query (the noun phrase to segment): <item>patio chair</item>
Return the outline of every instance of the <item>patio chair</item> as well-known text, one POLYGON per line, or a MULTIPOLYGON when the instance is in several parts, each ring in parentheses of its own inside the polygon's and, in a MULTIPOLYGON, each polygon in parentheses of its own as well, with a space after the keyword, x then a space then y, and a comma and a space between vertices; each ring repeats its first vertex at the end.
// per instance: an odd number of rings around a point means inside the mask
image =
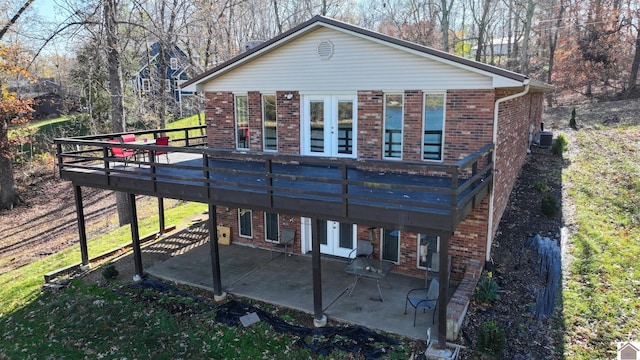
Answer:
POLYGON ((406 298, 404 315, 407 315, 407 310, 409 303, 414 309, 414 318, 413 325, 415 328, 417 309, 422 309, 425 313, 427 309, 432 310, 432 324, 435 324, 435 312, 436 312, 439 294, 439 284, 437 280, 433 279, 428 288, 419 288, 410 290, 407 294, 406 298))
MULTIPOLYGON (((158 137, 155 142, 155 145, 162 146, 169 146, 169 139, 171 139, 167 136, 161 136, 163 137, 158 137)), ((168 152, 166 151, 155 151, 156 160, 159 160, 159 155, 165 155, 168 164, 170 161, 169 162, 168 152)))
POLYGON ((373 253, 373 246, 372 241, 368 240, 364 240, 358 239, 356 248, 355 248, 349 253, 348 258, 351 259, 362 257, 370 258, 373 253))
MULTIPOLYGON (((440 260, 438 251, 432 254, 432 260, 430 269, 427 270, 425 274, 425 288, 429 282, 434 279, 439 279, 440 267, 440 260)), ((448 256, 447 274, 447 278, 449 278, 451 271, 451 255, 448 256)))
MULTIPOLYGON (((132 149, 124 149, 120 147, 111 147, 111 152, 113 157, 121 159, 125 162, 124 163, 125 168, 127 166, 128 162, 131 158, 136 156, 136 151, 132 149)), ((113 143, 120 144, 120 141, 116 140, 108 140, 108 142, 113 143)))
POLYGON ((281 232, 279 242, 272 245, 271 249, 271 260, 272 258, 274 250, 285 254, 285 262, 287 257, 288 253, 287 249, 294 244, 296 230, 291 228, 284 228, 281 232))
POLYGON ((121 135, 121 139, 123 143, 131 142, 135 142, 136 140, 136 138, 134 134, 123 134, 125 135, 121 135))

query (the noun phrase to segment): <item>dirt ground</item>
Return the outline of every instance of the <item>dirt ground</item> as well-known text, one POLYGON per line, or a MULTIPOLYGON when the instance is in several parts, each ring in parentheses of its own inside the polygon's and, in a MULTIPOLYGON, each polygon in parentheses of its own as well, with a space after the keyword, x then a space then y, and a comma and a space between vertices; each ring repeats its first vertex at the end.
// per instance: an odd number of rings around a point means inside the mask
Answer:
MULTIPOLYGON (((560 228, 571 227, 573 217, 570 200, 563 192, 561 177, 563 160, 546 150, 536 150, 529 156, 511 196, 492 247, 493 262, 491 269, 500 288, 501 299, 488 309, 472 303, 458 343, 472 348, 476 345, 478 328, 484 321, 495 320, 507 333, 506 359, 554 359, 555 334, 551 331, 553 318, 536 319, 531 312, 531 302, 535 303, 534 290, 544 284, 544 278, 538 271, 535 255, 523 250, 526 237, 536 233, 560 240, 560 228), (541 180, 546 181, 554 197, 562 200, 563 212, 551 218, 542 215, 540 209, 541 195, 533 184, 541 180)), ((57 179, 50 166, 39 170, 18 169, 17 184, 26 205, 10 210, 0 211, 0 271, 5 272, 66 248, 77 245, 77 227, 73 191, 70 183, 57 179)), ((577 106, 579 128, 586 129, 634 122, 633 116, 640 110, 639 101, 621 101, 577 106)), ((89 234, 97 234, 117 226, 115 211, 115 198, 112 192, 95 189, 82 188, 89 234)), ((557 134, 563 131, 572 140, 572 130, 567 127, 572 107, 552 108, 545 113, 545 128, 557 134)), ((125 256, 117 266, 121 273, 121 279, 129 279, 133 272, 133 263, 130 256, 125 256)), ((143 255, 145 266, 170 254, 143 255)), ((461 359, 474 359, 478 356, 470 350, 462 353, 461 359)), ((88 281, 99 281, 101 277, 97 270, 88 277, 88 281)), ((199 219, 195 218, 190 220, 195 224, 199 219)))

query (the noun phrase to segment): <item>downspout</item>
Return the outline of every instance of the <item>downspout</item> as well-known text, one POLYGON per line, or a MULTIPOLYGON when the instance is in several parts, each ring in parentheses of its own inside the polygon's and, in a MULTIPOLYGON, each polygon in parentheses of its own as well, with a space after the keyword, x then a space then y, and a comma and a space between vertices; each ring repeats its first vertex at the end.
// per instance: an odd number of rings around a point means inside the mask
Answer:
MULTIPOLYGON (((492 160, 494 168, 494 174, 498 171, 495 169, 496 163, 496 159, 498 147, 498 120, 499 106, 504 102, 526 95, 529 91, 529 79, 525 79, 523 83, 525 87, 523 91, 497 100, 494 105, 493 134, 493 139, 494 148, 492 154, 492 160)), ((487 243, 485 261, 488 263, 491 259, 491 249, 493 237, 494 205, 494 196, 495 192, 492 188, 490 194, 488 220, 487 243)), ((494 178, 493 186, 495 189, 495 176, 494 178)))

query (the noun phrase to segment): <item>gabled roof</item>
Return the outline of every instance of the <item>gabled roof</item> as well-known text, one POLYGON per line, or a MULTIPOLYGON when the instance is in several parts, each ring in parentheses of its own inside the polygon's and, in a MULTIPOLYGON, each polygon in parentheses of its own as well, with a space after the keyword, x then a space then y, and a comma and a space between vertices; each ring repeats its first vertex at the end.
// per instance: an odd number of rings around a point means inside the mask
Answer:
MULTIPOLYGON (((452 65, 466 70, 484 74, 491 77, 505 79, 512 87, 514 83, 524 85, 529 84, 530 80, 527 76, 486 64, 467 59, 445 52, 392 37, 333 19, 318 15, 305 22, 215 67, 191 79, 182 85, 182 89, 187 88, 191 91, 198 91, 197 87, 241 65, 273 50, 320 27, 329 28, 372 40, 393 47, 452 65)), ((549 85, 531 82, 533 86, 546 90, 553 89, 549 85)))

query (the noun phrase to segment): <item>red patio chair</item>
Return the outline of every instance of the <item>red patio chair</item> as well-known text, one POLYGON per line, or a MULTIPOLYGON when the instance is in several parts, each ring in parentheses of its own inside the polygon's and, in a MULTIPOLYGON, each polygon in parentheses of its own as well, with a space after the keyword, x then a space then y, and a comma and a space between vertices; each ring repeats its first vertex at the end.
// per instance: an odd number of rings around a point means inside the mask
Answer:
POLYGON ((121 138, 123 143, 131 142, 135 142, 136 140, 136 138, 134 134, 125 134, 121 136, 121 138))
MULTIPOLYGON (((155 142, 155 145, 162 146, 169 146, 169 139, 171 139, 167 136, 162 136, 164 137, 158 137, 155 142)), ((164 154, 168 163, 170 162, 168 156, 168 152, 164 151, 157 151, 159 150, 155 151, 156 159, 157 160, 159 160, 159 155, 160 155, 164 154)))
MULTIPOLYGON (((111 147, 111 152, 113 157, 123 159, 124 163, 125 168, 126 167, 130 158, 135 157, 136 153, 136 151, 132 149, 124 149, 120 147, 111 147)), ((117 144, 121 143, 117 140, 108 140, 108 142, 117 144)))

